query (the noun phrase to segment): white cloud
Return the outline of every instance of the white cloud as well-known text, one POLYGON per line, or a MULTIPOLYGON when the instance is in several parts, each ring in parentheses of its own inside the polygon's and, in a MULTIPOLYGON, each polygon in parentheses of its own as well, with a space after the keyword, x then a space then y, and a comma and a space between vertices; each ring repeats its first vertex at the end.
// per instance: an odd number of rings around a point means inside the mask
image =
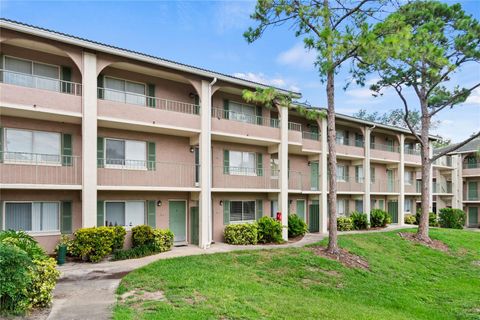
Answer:
POLYGON ((362 99, 374 99, 374 97, 372 95, 372 91, 368 88, 359 88, 357 89, 347 89, 346 94, 348 96, 353 98, 362 99))
POLYGON ((476 88, 478 89, 473 90, 469 97, 467 99, 464 104, 475 105, 476 105, 480 106, 480 88, 476 88))
POLYGON ((228 30, 233 29, 246 29, 250 21, 250 14, 254 11, 255 2, 245 1, 222 1, 218 3, 218 5, 215 14, 215 18, 217 26, 217 32, 222 33, 228 30))
POLYGON ((262 84, 281 88, 297 92, 301 90, 294 82, 284 78, 280 76, 271 77, 267 77, 265 74, 261 73, 248 72, 244 73, 242 72, 238 72, 233 74, 234 77, 236 77, 255 82, 262 84))
POLYGON ((304 48, 304 46, 302 43, 298 43, 291 48, 279 54, 277 58, 277 62, 283 65, 289 65, 297 67, 306 68, 313 68, 316 57, 316 53, 314 51, 310 51, 304 48))

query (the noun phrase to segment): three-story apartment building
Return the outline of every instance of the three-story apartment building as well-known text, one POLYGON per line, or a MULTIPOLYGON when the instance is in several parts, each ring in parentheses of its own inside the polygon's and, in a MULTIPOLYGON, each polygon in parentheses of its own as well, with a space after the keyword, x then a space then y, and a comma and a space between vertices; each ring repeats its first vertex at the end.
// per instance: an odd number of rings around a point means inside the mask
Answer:
MULTIPOLYGON (((224 225, 253 221, 264 215, 275 216, 281 211, 283 225, 287 224, 287 213, 295 212, 306 221, 311 232, 327 232, 327 149, 325 120, 309 121, 292 108, 269 109, 264 106, 244 103, 241 91, 263 85, 215 72, 8 20, 0 20, 0 229, 26 230, 51 252, 62 233, 69 234, 82 227, 121 225, 128 228, 141 224, 173 230, 176 244, 196 244, 206 249, 214 241, 223 241, 224 225)), ((354 210, 369 213, 372 208, 382 208, 391 213, 394 223, 402 224, 404 214, 413 211, 420 195, 416 187, 420 158, 413 136, 406 130, 337 114, 338 198, 337 208, 340 215, 347 215, 354 210)), ((441 193, 436 195, 436 203, 456 205, 441 193)), ((444 172, 458 172, 448 166, 435 177, 438 183, 449 182, 438 175, 444 172)), ((299 97, 299 93, 278 90, 299 97)))

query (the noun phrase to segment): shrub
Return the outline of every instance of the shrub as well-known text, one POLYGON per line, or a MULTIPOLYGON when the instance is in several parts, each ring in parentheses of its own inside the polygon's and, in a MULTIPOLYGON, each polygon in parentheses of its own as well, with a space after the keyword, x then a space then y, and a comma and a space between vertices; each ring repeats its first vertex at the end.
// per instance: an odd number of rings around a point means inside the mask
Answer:
POLYGON ((153 243, 151 244, 155 252, 163 252, 171 250, 172 246, 173 246, 174 236, 173 232, 168 229, 163 230, 161 229, 154 229, 153 232, 154 236, 153 243))
POLYGON ((258 231, 258 242, 265 243, 279 243, 283 242, 282 235, 282 226, 281 222, 267 216, 264 216, 257 221, 258 231))
POLYGON ((369 228, 368 216, 364 213, 354 211, 354 212, 351 213, 350 217, 352 221, 354 231, 355 230, 364 230, 369 228))
POLYGON ((132 230, 132 246, 134 247, 147 245, 153 243, 154 237, 153 228, 147 225, 138 225, 140 226, 133 227, 132 230))
POLYGON ((370 221, 371 227, 385 227, 388 225, 387 224, 391 223, 391 219, 389 214, 383 210, 379 209, 372 209, 370 213, 370 221))
POLYGON ((15 246, 21 250, 27 253, 28 256, 32 259, 40 259, 46 256, 45 252, 31 236, 26 233, 22 231, 9 230, 0 232, 0 242, 7 243, 15 246))
POLYGON ((154 248, 152 246, 144 245, 142 246, 138 246, 130 249, 122 250, 118 250, 113 253, 113 260, 122 260, 139 258, 150 255, 154 254, 155 252, 154 248))
POLYGON ((289 237, 293 237, 302 236, 306 234, 308 230, 307 224, 299 217, 295 214, 290 214, 288 217, 288 235, 289 237))
POLYGON ((72 255, 79 257, 83 260, 94 262, 99 262, 111 252, 114 240, 114 230, 110 227, 95 227, 91 228, 85 228, 79 229, 74 233, 75 237, 72 255))
POLYGON ((351 218, 349 217, 338 217, 337 220, 337 230, 340 231, 351 231, 353 228, 353 223, 351 218))
POLYGON ((27 290, 31 283, 31 279, 29 275, 29 269, 32 265, 32 261, 26 252, 14 245, 0 242, 0 311, 4 313, 21 314, 30 308, 29 298, 26 296, 27 290))
POLYGON ((126 232, 125 228, 122 226, 113 226, 115 227, 111 227, 114 233, 113 244, 112 249, 113 251, 123 249, 126 232))
POLYGON ((404 220, 405 224, 409 224, 411 225, 416 224, 416 217, 414 215, 408 214, 404 216, 404 220))
POLYGON ((58 253, 59 247, 63 245, 65 245, 67 248, 67 255, 73 256, 75 242, 73 238, 72 240, 68 235, 62 234, 59 242, 54 249, 55 253, 58 253))
POLYGON ((36 307, 46 307, 50 304, 52 297, 52 293, 60 273, 56 268, 56 261, 52 258, 46 258, 38 260, 33 260, 34 265, 30 268, 29 275, 32 281, 28 289, 28 296, 31 306, 36 307))
POLYGON ((226 226, 224 232, 225 242, 229 244, 240 245, 257 244, 258 238, 258 231, 257 224, 252 224, 247 223, 243 224, 231 224, 226 226))
MULTIPOLYGON (((437 227, 438 225, 437 217, 435 213, 431 212, 429 214, 429 226, 433 227, 437 227)), ((415 216, 415 224, 418 225, 420 220, 421 213, 421 209, 418 209, 415 216)))
POLYGON ((466 214, 463 210, 457 209, 448 208, 444 208, 440 210, 439 215, 439 225, 443 228, 463 229, 464 226, 466 221, 466 214))

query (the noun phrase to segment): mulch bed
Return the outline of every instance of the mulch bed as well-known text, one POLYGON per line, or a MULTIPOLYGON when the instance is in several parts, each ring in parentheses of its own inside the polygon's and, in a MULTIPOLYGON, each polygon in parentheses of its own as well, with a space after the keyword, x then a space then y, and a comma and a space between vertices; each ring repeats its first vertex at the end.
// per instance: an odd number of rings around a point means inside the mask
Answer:
POLYGON ((404 239, 417 243, 418 243, 438 251, 447 252, 449 251, 449 247, 444 243, 438 240, 431 239, 431 241, 429 242, 420 240, 417 238, 415 233, 405 232, 399 232, 398 234, 404 239))
POLYGON ((328 252, 325 247, 312 247, 311 249, 316 255, 333 260, 337 261, 346 267, 351 268, 357 268, 367 270, 369 270, 369 264, 365 259, 361 257, 351 253, 344 249, 339 248, 339 254, 332 254, 328 252))

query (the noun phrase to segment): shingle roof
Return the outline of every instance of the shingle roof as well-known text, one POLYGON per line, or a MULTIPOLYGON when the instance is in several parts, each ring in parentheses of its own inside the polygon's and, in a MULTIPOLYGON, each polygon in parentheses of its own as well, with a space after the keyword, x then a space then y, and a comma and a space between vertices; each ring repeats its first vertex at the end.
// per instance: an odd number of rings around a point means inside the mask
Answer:
MULTIPOLYGON (((466 153, 479 151, 480 149, 480 137, 474 139, 458 149, 450 153, 451 154, 466 153)), ((451 145, 441 148, 436 149, 435 148, 434 153, 438 153, 445 149, 446 148, 450 147, 451 145)), ((458 144, 453 144, 453 145, 457 145, 458 144)))

